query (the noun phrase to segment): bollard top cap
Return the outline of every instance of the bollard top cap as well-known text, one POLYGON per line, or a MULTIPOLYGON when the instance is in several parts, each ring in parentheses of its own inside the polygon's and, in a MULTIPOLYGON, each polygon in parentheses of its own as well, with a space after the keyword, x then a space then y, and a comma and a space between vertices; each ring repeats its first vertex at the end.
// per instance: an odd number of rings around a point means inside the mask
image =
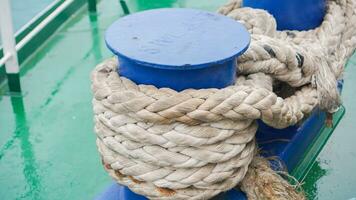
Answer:
POLYGON ((141 65, 157 68, 182 70, 203 68, 218 64, 222 64, 245 52, 249 45, 250 41, 250 36, 247 30, 241 23, 222 15, 205 11, 191 9, 171 8, 169 9, 157 9, 136 13, 122 18, 113 23, 106 32, 105 39, 108 48, 116 55, 124 57, 141 65))

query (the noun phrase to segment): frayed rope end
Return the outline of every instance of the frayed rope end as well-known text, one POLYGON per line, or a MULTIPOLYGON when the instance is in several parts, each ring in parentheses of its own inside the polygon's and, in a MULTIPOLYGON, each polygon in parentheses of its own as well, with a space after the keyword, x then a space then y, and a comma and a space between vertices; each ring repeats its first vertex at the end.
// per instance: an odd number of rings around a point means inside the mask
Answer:
POLYGON ((253 160, 245 177, 241 183, 240 189, 246 193, 249 200, 304 200, 306 199, 304 195, 297 186, 293 186, 280 175, 276 172, 272 170, 269 163, 267 159, 260 156, 256 156, 253 160))

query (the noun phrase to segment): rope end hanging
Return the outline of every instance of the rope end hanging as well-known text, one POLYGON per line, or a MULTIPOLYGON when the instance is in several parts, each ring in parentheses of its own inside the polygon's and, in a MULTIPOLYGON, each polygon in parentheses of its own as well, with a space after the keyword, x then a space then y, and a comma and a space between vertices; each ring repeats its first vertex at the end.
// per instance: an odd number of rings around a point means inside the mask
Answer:
POLYGON ((323 110, 327 111, 329 113, 334 113, 337 111, 341 104, 341 100, 340 95, 338 88, 338 82, 331 68, 325 60, 323 54, 320 56, 315 56, 315 60, 316 58, 318 60, 320 64, 315 75, 315 83, 318 94, 319 103, 319 107, 323 110))
POLYGON ((249 200, 301 200, 305 200, 306 198, 302 192, 298 192, 298 185, 294 186, 292 185, 276 172, 272 170, 269 163, 267 159, 259 156, 255 156, 253 160, 249 167, 248 171, 240 185, 241 190, 245 192, 249 200))

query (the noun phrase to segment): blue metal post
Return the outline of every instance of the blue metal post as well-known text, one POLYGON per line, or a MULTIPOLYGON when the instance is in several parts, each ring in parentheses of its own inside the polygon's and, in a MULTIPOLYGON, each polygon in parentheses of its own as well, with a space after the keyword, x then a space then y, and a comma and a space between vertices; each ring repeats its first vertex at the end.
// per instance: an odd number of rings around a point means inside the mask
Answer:
POLYGON ((236 75, 236 57, 244 52, 248 47, 250 40, 249 32, 239 23, 227 17, 209 12, 191 9, 155 9, 130 15, 122 18, 112 24, 106 32, 105 40, 109 49, 118 57, 120 64, 119 71, 120 75, 128 78, 139 84, 147 84, 154 85, 159 88, 164 87, 168 87, 180 91, 189 88, 201 89, 202 88, 222 88, 234 83, 236 75))
POLYGON ((246 7, 258 8, 266 10, 275 17, 277 22, 277 26, 278 30, 306 30, 315 28, 319 26, 323 20, 325 14, 326 8, 326 0, 243 0, 243 6, 246 7))
MULTIPOLYGON (((105 39, 108 47, 118 58, 120 65, 117 72, 122 76, 126 77, 138 84, 147 84, 154 85, 159 88, 164 87, 168 87, 179 91, 190 88, 200 89, 203 88, 222 88, 230 85, 235 82, 236 72, 236 58, 240 55, 247 49, 250 42, 250 36, 246 29, 239 23, 227 17, 217 14, 204 11, 189 9, 156 9, 130 15, 122 18, 112 24, 106 32, 105 39)), ((132 199, 137 200, 146 199, 145 197, 135 194, 126 187, 115 184, 106 191, 100 195, 97 199, 102 199, 111 200, 115 199, 126 200, 132 199)), ((215 198, 235 200, 244 195, 234 189, 215 198)))

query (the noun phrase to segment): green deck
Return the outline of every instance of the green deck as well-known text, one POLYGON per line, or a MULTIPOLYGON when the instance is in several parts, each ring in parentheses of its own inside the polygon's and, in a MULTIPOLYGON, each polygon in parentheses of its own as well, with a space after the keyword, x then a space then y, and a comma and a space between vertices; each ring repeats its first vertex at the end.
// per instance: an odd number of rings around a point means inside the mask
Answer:
MULTIPOLYGON (((115 20, 124 14, 117 0, 105 0, 98 3, 98 13, 89 15, 86 8, 82 8, 68 21, 36 52, 22 64, 21 77, 23 96, 11 95, 5 92, 0 98, 0 198, 5 200, 20 199, 91 199, 112 182, 102 168, 96 149, 91 106, 91 95, 89 74, 95 65, 111 55, 105 46, 103 39, 104 30, 115 20)), ((356 167, 354 144, 356 137, 353 131, 356 130, 356 106, 354 97, 356 96, 356 55, 350 61, 345 74, 345 83, 343 93, 343 98, 346 114, 312 167, 305 181, 304 187, 311 199, 331 200, 336 199, 350 199, 356 196, 355 184, 356 178, 354 171, 356 167)), ((150 0, 129 0, 129 7, 131 12, 158 7, 187 7, 204 9, 213 11, 226 0, 203 1, 199 0, 164 0, 158 1, 150 0)))

